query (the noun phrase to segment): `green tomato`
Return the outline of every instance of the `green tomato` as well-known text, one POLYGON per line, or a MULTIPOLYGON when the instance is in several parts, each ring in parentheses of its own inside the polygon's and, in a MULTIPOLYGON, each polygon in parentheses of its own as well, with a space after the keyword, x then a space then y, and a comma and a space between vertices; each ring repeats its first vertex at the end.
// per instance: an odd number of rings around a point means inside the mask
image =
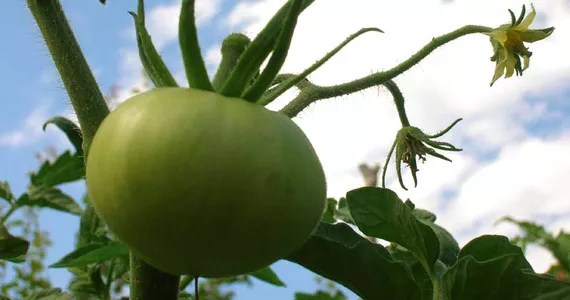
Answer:
POLYGON ((93 207, 112 232, 139 257, 156 268, 172 274, 185 274, 204 277, 223 277, 252 272, 287 256, 303 244, 318 223, 324 211, 326 196, 326 181, 322 166, 310 142, 298 126, 283 114, 268 110, 260 105, 210 92, 180 88, 158 88, 132 97, 108 115, 96 133, 89 152, 86 173, 88 191, 93 207))

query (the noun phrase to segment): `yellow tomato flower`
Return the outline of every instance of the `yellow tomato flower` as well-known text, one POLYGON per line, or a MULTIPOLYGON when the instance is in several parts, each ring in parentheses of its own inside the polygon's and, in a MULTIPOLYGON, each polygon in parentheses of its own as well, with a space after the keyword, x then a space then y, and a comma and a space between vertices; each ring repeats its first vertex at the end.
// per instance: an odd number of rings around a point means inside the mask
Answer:
POLYGON ((522 72, 528 68, 530 58, 532 54, 524 44, 524 42, 532 43, 544 39, 552 34, 554 27, 535 30, 528 28, 534 20, 536 13, 532 4, 531 5, 532 11, 525 17, 526 10, 524 4, 518 20, 510 9, 511 23, 502 25, 492 31, 484 34, 489 36, 495 54, 491 57, 491 61, 496 61, 496 66, 495 73, 490 85, 492 86, 494 82, 505 73, 505 78, 509 78, 515 73, 522 76, 522 72), (524 63, 524 68, 521 62, 521 55, 524 63))

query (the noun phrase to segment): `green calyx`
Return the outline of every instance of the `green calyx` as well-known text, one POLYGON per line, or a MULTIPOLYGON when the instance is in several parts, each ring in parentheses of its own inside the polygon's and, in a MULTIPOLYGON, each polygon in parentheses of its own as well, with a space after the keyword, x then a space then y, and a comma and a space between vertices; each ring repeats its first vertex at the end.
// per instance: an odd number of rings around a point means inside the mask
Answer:
POLYGON ((239 33, 232 33, 223 40, 221 48, 221 61, 213 80, 213 86, 215 91, 219 91, 233 70, 238 60, 245 50, 249 45, 251 41, 246 35, 239 33))
POLYGON ((382 186, 385 187, 385 180, 388 163, 394 150, 396 151, 396 169, 399 182, 402 188, 407 190, 403 182, 401 171, 401 164, 402 162, 408 165, 414 181, 414 185, 417 186, 417 177, 416 173, 419 171, 416 156, 424 163, 426 159, 426 154, 451 162, 449 158, 437 152, 435 149, 447 151, 462 151, 462 149, 457 148, 450 143, 437 141, 434 139, 441 137, 452 129, 462 119, 458 119, 443 130, 438 133, 431 135, 425 133, 417 127, 409 126, 402 127, 398 132, 395 140, 390 150, 383 170, 382 179, 382 186))

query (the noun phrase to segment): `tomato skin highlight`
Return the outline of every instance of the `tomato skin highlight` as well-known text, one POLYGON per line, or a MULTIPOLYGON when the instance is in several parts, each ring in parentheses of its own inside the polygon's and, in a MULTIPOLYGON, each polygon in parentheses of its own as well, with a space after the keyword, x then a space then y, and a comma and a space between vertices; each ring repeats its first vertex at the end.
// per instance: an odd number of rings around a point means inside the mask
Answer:
POLYGON ((87 163, 86 178, 90 200, 96 211, 112 232, 138 256, 157 269, 173 274, 184 274, 205 277, 222 277, 248 273, 267 266, 288 255, 304 243, 322 216, 326 199, 326 180, 322 166, 311 144, 300 128, 285 115, 268 110, 260 105, 210 92, 180 88, 157 88, 132 97, 109 114, 98 129, 90 149, 87 163))

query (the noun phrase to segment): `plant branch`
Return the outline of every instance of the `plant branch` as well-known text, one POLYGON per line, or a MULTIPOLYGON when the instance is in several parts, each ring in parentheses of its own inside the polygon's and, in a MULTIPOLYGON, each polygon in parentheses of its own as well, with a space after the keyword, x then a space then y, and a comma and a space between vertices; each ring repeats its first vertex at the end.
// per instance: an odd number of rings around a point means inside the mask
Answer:
POLYGON ((90 145, 99 125, 107 115, 109 111, 103 96, 82 52, 72 30, 69 25, 59 0, 27 0, 27 4, 36 21, 69 96, 73 107, 77 115, 83 136, 83 149, 86 158, 90 145))
POLYGON ((361 35, 367 32, 384 32, 377 28, 363 28, 358 31, 347 38, 339 45, 329 52, 326 55, 311 66, 301 73, 295 76, 281 77, 280 78, 276 77, 272 83, 276 84, 276 82, 281 83, 278 86, 265 93, 264 96, 257 102, 263 105, 266 105, 270 103, 289 89, 305 79, 309 75, 320 67, 335 55, 347 45, 352 41, 361 35))
POLYGON ((131 279, 130 296, 130 300, 153 300, 157 299, 170 300, 174 300, 178 299, 180 276, 169 274, 161 271, 151 266, 142 260, 138 258, 131 252, 130 257, 130 281, 131 279))
POLYGON ((423 59, 437 48, 455 39, 469 34, 489 32, 493 30, 489 27, 473 25, 467 25, 449 33, 432 39, 429 43, 409 58, 403 62, 389 70, 383 72, 379 72, 348 82, 331 86, 320 86, 312 84, 301 90, 298 96, 279 111, 292 118, 296 116, 303 110, 311 104, 319 100, 351 94, 371 87, 380 85, 408 70, 423 59))

